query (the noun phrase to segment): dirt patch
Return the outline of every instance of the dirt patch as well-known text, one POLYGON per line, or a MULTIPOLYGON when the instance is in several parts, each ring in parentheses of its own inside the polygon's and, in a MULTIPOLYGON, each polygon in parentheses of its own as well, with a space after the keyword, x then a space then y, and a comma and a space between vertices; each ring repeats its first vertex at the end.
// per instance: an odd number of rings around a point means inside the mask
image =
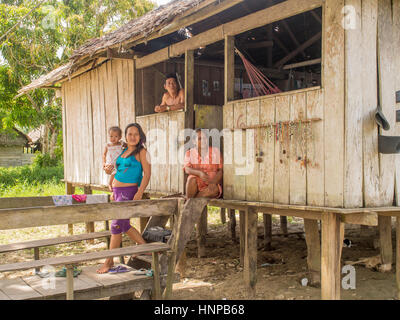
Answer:
MULTIPOLYGON (((187 267, 185 276, 179 283, 174 285, 173 299, 184 299, 199 300, 205 299, 220 300, 247 299, 246 292, 243 280, 243 269, 240 265, 239 259, 240 245, 232 242, 229 235, 228 226, 210 226, 207 238, 207 258, 197 259, 197 248, 195 239, 189 241, 187 255, 187 267)), ((307 300, 320 299, 320 287, 302 286, 302 279, 307 278, 307 249, 303 234, 297 234, 286 237, 280 236, 273 236, 272 251, 264 251, 262 246, 263 240, 263 233, 262 224, 259 222, 259 242, 256 299, 277 300, 307 300)), ((397 292, 394 269, 388 273, 382 273, 359 266, 355 266, 356 274, 356 290, 342 290, 341 294, 342 300, 387 299, 395 299, 397 292)), ((374 249, 373 244, 376 234, 375 228, 361 231, 359 226, 346 226, 345 237, 352 241, 351 248, 343 248, 342 262, 349 260, 355 261, 362 257, 368 257, 380 254, 378 249, 374 249)), ((289 225, 289 233, 303 231, 302 219, 295 219, 289 225)), ((273 222, 273 235, 281 232, 278 223, 273 222)))

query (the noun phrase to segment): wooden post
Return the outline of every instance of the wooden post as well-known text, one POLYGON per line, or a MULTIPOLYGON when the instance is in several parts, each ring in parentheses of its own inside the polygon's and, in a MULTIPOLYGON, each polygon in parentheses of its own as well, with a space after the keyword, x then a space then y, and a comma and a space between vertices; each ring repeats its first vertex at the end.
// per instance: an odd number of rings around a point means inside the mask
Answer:
POLYGON ((400 301, 400 217, 399 215, 396 219, 396 278, 398 293, 398 298, 400 301))
POLYGON ((159 261, 159 257, 157 252, 153 252, 152 254, 153 260, 153 267, 154 275, 153 273, 154 283, 154 293, 153 298, 156 300, 160 300, 161 298, 160 278, 160 272, 159 261))
POLYGON ((239 234, 240 252, 240 264, 243 268, 244 264, 245 249, 246 243, 246 212, 244 211, 239 211, 239 224, 240 230, 239 234))
POLYGON ((234 100, 235 78, 235 36, 225 36, 225 53, 224 76, 224 86, 225 105, 230 101, 234 100))
POLYGON ((378 216, 378 224, 380 240, 380 252, 382 261, 382 265, 380 269, 381 272, 387 272, 391 270, 393 260, 392 243, 392 231, 391 216, 378 216))
POLYGON ((194 50, 187 50, 185 54, 185 105, 186 107, 185 128, 192 129, 194 126, 194 72, 195 68, 194 61, 194 50))
POLYGON ((244 273, 245 283, 247 287, 248 291, 249 298, 254 298, 256 293, 257 271, 257 227, 258 215, 256 209, 249 207, 245 212, 245 237, 246 243, 245 247, 244 268, 244 273))
POLYGON ((203 211, 199 220, 197 224, 197 238, 198 254, 198 258, 200 258, 205 257, 206 253, 206 249, 205 247, 206 243, 207 223, 207 214, 208 210, 207 206, 206 206, 203 211))
POLYGON ((150 218, 148 217, 141 217, 139 221, 140 221, 140 233, 142 234, 144 231, 148 222, 149 222, 150 218))
MULTIPOLYGON (((39 248, 34 248, 34 258, 35 260, 39 260, 40 259, 39 254, 39 248)), ((40 268, 38 267, 39 268, 35 268, 35 271, 36 273, 40 272, 40 268)))
POLYGON ((229 209, 230 224, 229 224, 231 235, 232 241, 235 242, 237 241, 236 236, 236 219, 235 210, 233 209, 229 209))
POLYGON ((176 257, 176 251, 175 253, 176 248, 173 248, 174 251, 171 252, 168 259, 168 263, 167 280, 166 286, 163 297, 165 300, 169 300, 171 296, 173 283, 174 281, 174 269, 176 257))
POLYGON ((318 220, 304 219, 304 227, 305 235, 307 246, 307 263, 312 285, 313 284, 320 284, 321 262, 321 248, 319 231, 318 224, 318 220))
POLYGON ((272 249, 272 244, 271 246, 272 240, 272 215, 270 214, 263 214, 264 235, 264 250, 267 251, 271 251, 272 249))
MULTIPOLYGON (((66 182, 65 185, 66 194, 69 195, 73 195, 75 192, 75 187, 70 183, 66 182)), ((73 224, 68 224, 68 231, 70 235, 73 235, 73 224)))
POLYGON ((66 294, 66 300, 73 300, 74 298, 74 284, 73 273, 73 269, 74 269, 72 265, 67 265, 66 268, 66 282, 67 287, 66 294))
POLYGON ((325 212, 322 216, 322 222, 321 233, 322 241, 321 248, 322 246, 321 259, 321 298, 324 300, 340 300, 341 276, 341 253, 344 231, 344 225, 340 220, 340 214, 329 212, 325 212))
POLYGON ((280 216, 280 219, 281 231, 285 236, 285 237, 289 236, 286 234, 288 234, 287 223, 287 217, 285 216, 280 216))
POLYGON ((220 208, 220 215, 222 224, 226 224, 226 209, 224 208, 220 208))
MULTIPOLYGON (((94 222, 87 222, 86 225, 86 233, 94 233, 95 231, 95 227, 94 222)), ((91 187, 89 186, 84 186, 84 194, 88 195, 93 193, 91 187)), ((94 244, 94 240, 92 239, 87 241, 89 242, 87 243, 94 244)))

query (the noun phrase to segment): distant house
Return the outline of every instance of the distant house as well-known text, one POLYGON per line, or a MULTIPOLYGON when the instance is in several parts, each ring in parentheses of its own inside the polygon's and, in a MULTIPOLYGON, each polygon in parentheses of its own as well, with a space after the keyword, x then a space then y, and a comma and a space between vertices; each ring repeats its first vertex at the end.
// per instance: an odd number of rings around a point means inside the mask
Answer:
POLYGON ((11 130, 0 130, 0 167, 4 167, 21 166, 26 165, 31 163, 34 156, 34 154, 30 153, 25 153, 31 146, 31 140, 24 134, 16 129, 11 130))

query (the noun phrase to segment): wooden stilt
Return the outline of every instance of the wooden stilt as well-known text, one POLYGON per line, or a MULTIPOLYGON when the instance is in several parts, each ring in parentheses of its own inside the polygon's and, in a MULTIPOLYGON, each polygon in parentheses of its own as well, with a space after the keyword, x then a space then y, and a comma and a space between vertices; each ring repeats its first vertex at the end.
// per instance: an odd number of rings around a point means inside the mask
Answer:
POLYGON ((244 211, 240 211, 239 214, 239 224, 240 230, 239 234, 240 234, 239 238, 240 246, 240 264, 243 268, 244 264, 245 249, 246 241, 246 224, 245 226, 246 220, 246 212, 244 211))
POLYGON ((254 298, 256 293, 257 271, 257 227, 258 215, 256 210, 252 208, 248 208, 248 209, 245 213, 245 235, 246 243, 245 247, 244 268, 244 275, 245 281, 248 291, 249 298, 254 298))
POLYGON ((378 216, 378 223, 380 242, 380 250, 382 262, 381 268, 379 270, 382 272, 387 272, 391 270, 393 260, 392 243, 392 231, 391 216, 378 216))
POLYGON ((344 224, 340 222, 340 214, 330 213, 323 213, 322 220, 321 235, 322 239, 321 264, 321 298, 324 300, 340 300, 341 277, 341 250, 343 241, 344 229, 344 224))
MULTIPOLYGON (((66 182, 65 185, 65 190, 67 195, 73 195, 75 192, 75 187, 70 183, 66 182)), ((68 224, 68 233, 71 235, 73 235, 73 224, 68 224)))
POLYGON ((225 224, 226 222, 226 210, 225 208, 221 208, 220 215, 222 224, 225 224))
POLYGON ((263 214, 264 235, 264 250, 267 251, 271 251, 272 249, 272 244, 271 246, 272 240, 272 215, 268 214, 263 214))
POLYGON ((152 254, 153 260, 152 267, 154 272, 153 276, 154 280, 154 293, 153 298, 156 300, 160 300, 161 298, 160 276, 159 256, 157 252, 153 252, 152 254))
POLYGON ((233 209, 229 209, 229 214, 230 222, 229 229, 230 227, 231 237, 232 241, 235 242, 237 241, 236 236, 236 219, 235 210, 233 209))
POLYGON ((174 251, 172 251, 169 256, 168 259, 168 263, 167 280, 166 287, 164 292, 163 297, 165 300, 169 300, 171 296, 173 283, 174 279, 174 271, 176 256, 176 252, 174 251))
POLYGON ((200 218, 199 222, 197 224, 197 238, 198 254, 198 258, 201 258, 206 256, 206 251, 205 247, 206 243, 207 223, 207 217, 208 211, 207 206, 206 206, 203 211, 200 218))
POLYGON ((66 300, 74 300, 74 292, 73 273, 73 266, 71 265, 67 265, 66 268, 66 283, 67 287, 66 294, 66 300))
MULTIPOLYGON (((94 233, 95 229, 95 227, 94 222, 87 222, 86 225, 86 233, 94 233)), ((92 194, 92 190, 91 187, 87 186, 85 186, 84 189, 84 194, 89 195, 87 194, 92 194)), ((91 240, 87 240, 89 244, 94 244, 94 240, 92 238, 91 240)))
POLYGON ((319 284, 321 280, 320 281, 321 271, 321 248, 319 231, 318 224, 317 220, 304 219, 305 238, 307 245, 307 262, 308 268, 310 275, 310 279, 312 284, 319 284))
POLYGON ((280 216, 280 219, 281 231, 286 237, 288 233, 287 224, 287 217, 285 216, 280 216))
MULTIPOLYGON (((34 248, 34 258, 35 260, 39 260, 40 259, 39 254, 39 248, 34 248)), ((35 268, 36 273, 37 272, 40 272, 40 268, 35 268)))
POLYGON ((400 217, 397 217, 396 220, 396 278, 398 293, 398 298, 400 301, 400 217))

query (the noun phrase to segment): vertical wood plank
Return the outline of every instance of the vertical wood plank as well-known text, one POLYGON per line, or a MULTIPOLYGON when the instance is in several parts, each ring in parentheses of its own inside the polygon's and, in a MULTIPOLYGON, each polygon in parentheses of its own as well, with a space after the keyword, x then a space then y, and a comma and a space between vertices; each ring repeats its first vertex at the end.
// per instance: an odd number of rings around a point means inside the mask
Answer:
POLYGON ((380 270, 385 272, 391 270, 393 260, 392 237, 392 222, 390 216, 378 216, 378 223, 380 242, 380 252, 382 263, 380 270))
MULTIPOLYGON (((233 160, 234 164, 233 191, 233 196, 235 200, 246 200, 246 171, 247 159, 246 140, 247 136, 246 134, 246 130, 238 129, 234 129, 234 141, 233 160)), ((246 127, 247 120, 246 103, 244 102, 239 102, 234 105, 234 128, 246 127)))
MULTIPOLYGON (((246 160, 248 168, 252 168, 245 177, 246 185, 246 200, 253 201, 259 201, 259 162, 256 161, 256 154, 259 154, 260 150, 259 145, 259 137, 261 133, 261 129, 247 129, 246 131, 247 141, 250 145, 247 146, 246 155, 246 160)), ((247 126, 254 126, 259 125, 260 113, 259 115, 260 107, 260 100, 255 100, 247 103, 247 126)))
POLYGON ((363 160, 362 154, 363 128, 362 115, 363 117, 363 104, 361 92, 362 92, 362 78, 359 76, 362 72, 363 66, 360 57, 360 49, 362 46, 361 14, 362 14, 361 0, 346 0, 346 5, 352 7, 355 14, 354 18, 355 28, 349 28, 345 30, 345 59, 346 63, 345 82, 345 139, 345 156, 344 207, 349 208, 362 207, 363 203, 362 186, 363 188, 363 169, 360 165, 363 160))
POLYGON ((323 69, 322 74, 325 97, 325 132, 324 136, 325 142, 325 205, 333 207, 343 207, 344 154, 344 73, 345 53, 344 55, 345 42, 344 29, 342 25, 343 16, 342 11, 344 4, 344 0, 326 0, 323 9, 323 69))
MULTIPOLYGON (((393 22, 393 39, 399 39, 400 37, 400 0, 392 0, 393 22)), ((395 156, 395 194, 396 202, 397 206, 400 206, 400 155, 396 154, 395 156)), ((398 54, 400 51, 400 41, 394 40, 394 53, 395 51, 394 60, 395 58, 394 65, 394 70, 400 70, 400 55, 398 54)), ((396 78, 395 81, 395 90, 396 92, 400 91, 400 72, 394 72, 396 78)), ((395 136, 400 136, 400 124, 396 122, 395 126, 396 130, 395 136)), ((396 110, 400 110, 400 102, 398 102, 395 108, 396 110)))
MULTIPOLYGON (((107 86, 106 67, 106 63, 100 67, 98 75, 99 93, 99 104, 100 120, 100 124, 102 147, 103 149, 106 144, 108 140, 108 132, 106 117, 107 117, 106 110, 106 96, 105 87, 107 86)), ((102 184, 108 185, 108 177, 103 170, 101 176, 102 180, 102 184)))
MULTIPOLYGON (((274 188, 274 179, 275 157, 275 140, 273 132, 275 127, 271 127, 269 135, 265 128, 260 132, 259 151, 263 153, 262 161, 259 165, 259 201, 273 202, 274 188)), ((266 124, 275 123, 275 98, 267 98, 260 101, 260 124, 266 124)))
POLYGON ((66 86, 64 83, 61 88, 62 102, 62 123, 63 143, 63 149, 64 169, 64 180, 65 178, 68 182, 68 173, 67 175, 68 169, 67 150, 68 140, 68 136, 69 132, 67 130, 67 117, 66 106, 67 108, 66 86))
POLYGON ((396 220, 396 280, 397 284, 398 296, 397 298, 400 299, 400 217, 397 217, 396 220))
POLYGON ((224 155, 223 184, 223 191, 224 199, 229 200, 233 200, 234 171, 233 154, 233 133, 230 129, 234 127, 234 105, 230 103, 223 107, 223 118, 224 138, 223 151, 224 155))
POLYGON ((231 234, 231 238, 233 242, 236 242, 236 217, 235 210, 233 209, 229 209, 229 220, 230 218, 229 226, 231 234))
POLYGON ((67 265, 66 268, 66 291, 66 300, 74 300, 74 283, 73 270, 73 266, 71 265, 67 265))
POLYGON ((185 99, 186 111, 185 128, 189 128, 193 129, 194 123, 194 80, 195 82, 194 75, 195 66, 194 63, 194 50, 187 50, 185 56, 185 99))
POLYGON ((226 223, 226 209, 224 208, 220 208, 220 213, 221 223, 224 224, 226 223))
POLYGON ((202 258, 206 256, 206 241, 207 227, 207 223, 208 207, 206 206, 203 211, 199 220, 197 224, 197 240, 198 258, 202 258))
POLYGON ((94 148, 93 125, 93 109, 92 105, 93 105, 92 99, 91 88, 91 76, 88 72, 85 77, 86 86, 87 104, 87 128, 88 132, 87 141, 87 153, 89 168, 86 169, 88 184, 94 184, 94 175, 95 177, 94 168, 94 148))
POLYGON ((168 122, 168 140, 169 146, 168 151, 169 155, 168 162, 168 166, 170 173, 170 191, 173 193, 179 193, 179 170, 182 170, 178 163, 178 145, 179 147, 178 138, 179 140, 178 131, 178 120, 177 113, 174 112, 169 114, 168 122))
MULTIPOLYGON (((324 188, 325 184, 324 179, 324 120, 312 123, 312 140, 307 142, 307 157, 308 161, 307 166, 307 204, 313 206, 324 206, 324 188)), ((317 118, 324 119, 324 101, 323 103, 324 95, 322 90, 315 90, 307 93, 307 118, 317 118)))
POLYGON ((153 275, 154 281, 154 299, 156 300, 160 300, 161 298, 160 276, 160 272, 159 257, 157 252, 153 252, 152 255, 153 260, 152 265, 154 271, 153 275))
POLYGON ((340 298, 341 283, 340 279, 341 273, 341 251, 343 239, 342 237, 344 228, 344 224, 340 222, 340 215, 335 213, 327 213, 322 216, 321 245, 321 296, 322 300, 339 300, 340 298))
MULTIPOLYGON (((290 184, 289 167, 289 157, 290 151, 289 140, 286 133, 287 128, 282 125, 283 131, 282 137, 280 141, 276 141, 275 154, 275 165, 274 188, 274 202, 284 204, 289 204, 289 188, 290 184)), ((282 122, 289 121, 290 115, 290 96, 280 96, 276 98, 276 123, 282 122)), ((278 128, 280 126, 277 124, 278 128)))
POLYGON ((314 284, 320 283, 321 261, 321 248, 319 231, 318 224, 318 220, 304 219, 304 228, 307 247, 307 261, 308 269, 310 274, 311 282, 314 284))
POLYGON ((263 214, 264 235, 264 250, 267 251, 271 251, 272 249, 272 215, 270 214, 263 214))
MULTIPOLYGON (((393 35, 392 12, 392 4, 391 0, 380 0, 378 6, 378 55, 379 93, 379 100, 384 114, 391 127, 389 131, 380 130, 382 135, 392 136, 396 134, 395 125, 395 113, 394 109, 395 103, 395 76, 393 70, 394 56, 393 35)), ((380 196, 383 202, 382 205, 389 206, 393 204, 394 186, 394 155, 390 154, 380 154, 380 196)))
POLYGON ((240 264, 243 268, 244 264, 244 263, 246 240, 246 211, 241 210, 240 212, 239 210, 239 230, 240 230, 239 234, 240 254, 240 264))
POLYGON ((248 208, 248 209, 245 213, 245 235, 246 243, 245 248, 244 271, 245 282, 248 290, 249 297, 255 297, 256 293, 257 271, 257 227, 258 215, 256 210, 252 208, 248 208))
POLYGON ((361 76, 362 81, 363 115, 363 159, 364 181, 363 185, 364 191, 364 203, 366 207, 381 206, 379 174, 378 134, 377 126, 374 117, 378 102, 377 87, 378 83, 377 74, 377 26, 378 4, 378 0, 363 0, 362 5, 362 51, 361 60, 363 66, 361 76))
POLYGON ((98 75, 98 69, 94 69, 90 74, 91 89, 92 101, 92 107, 93 129, 93 135, 92 139, 93 151, 93 175, 91 181, 94 184, 100 185, 101 183, 102 160, 103 146, 101 143, 101 133, 100 127, 101 123, 100 119, 99 100, 98 75))
POLYGON ((234 53, 235 45, 235 36, 225 36, 225 50, 224 81, 224 89, 225 105, 230 101, 234 100, 235 70, 235 51, 234 53))
MULTIPOLYGON (((290 175, 289 179, 290 183, 290 204, 306 205, 307 189, 306 171, 308 155, 307 154, 307 137, 302 128, 301 132, 294 132, 297 130, 294 129, 293 135, 290 139, 290 157, 289 166, 290 175)), ((290 121, 301 121, 306 119, 306 93, 299 93, 291 96, 290 121)), ((303 128, 304 128, 305 123, 303 123, 303 128)), ((288 127, 284 128, 288 130, 288 127)))
POLYGON ((185 113, 180 111, 177 115, 178 129, 178 147, 177 154, 179 165, 178 171, 179 175, 179 192, 183 194, 185 189, 185 185, 184 184, 185 180, 184 177, 185 175, 183 170, 182 170, 184 159, 185 152, 184 148, 184 144, 185 136, 184 138, 185 120, 185 113))

